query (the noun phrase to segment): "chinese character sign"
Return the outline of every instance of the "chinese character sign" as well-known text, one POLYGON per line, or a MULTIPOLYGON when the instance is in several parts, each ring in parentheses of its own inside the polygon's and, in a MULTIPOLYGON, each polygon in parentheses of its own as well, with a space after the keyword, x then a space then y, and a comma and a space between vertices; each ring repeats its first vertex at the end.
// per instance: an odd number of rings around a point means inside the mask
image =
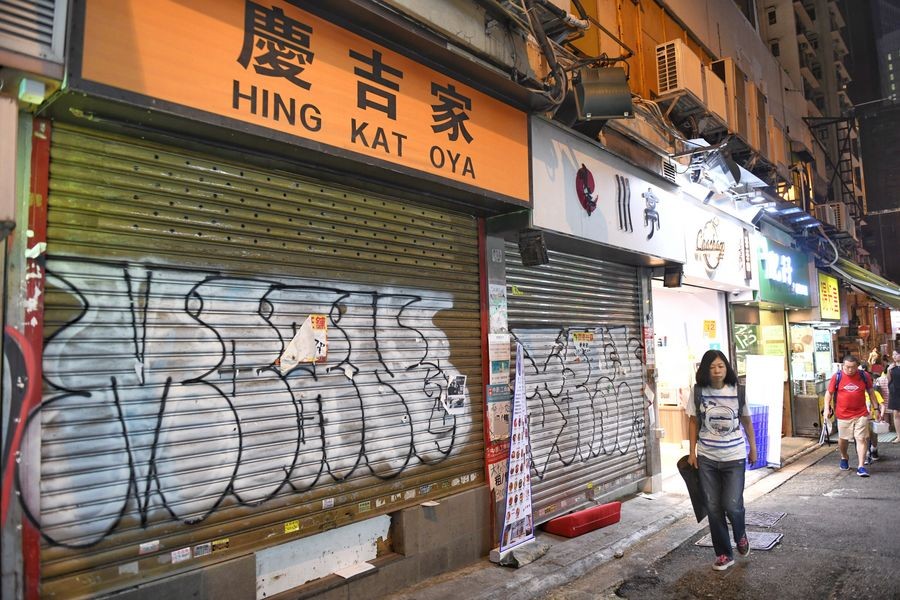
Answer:
POLYGON ((72 79, 135 93, 130 101, 148 106, 158 99, 174 104, 176 113, 218 125, 225 118, 278 132, 284 141, 336 148, 366 159, 385 162, 522 204, 530 201, 527 114, 413 60, 281 0, 85 0, 81 72, 72 79))
POLYGON ((760 266, 760 300, 796 307, 811 307, 811 298, 809 284, 809 260, 805 253, 782 246, 768 239, 763 239, 759 252, 760 266))
POLYGON ((818 273, 819 285, 820 315, 822 319, 837 320, 841 320, 840 307, 840 301, 838 280, 831 276, 820 272, 818 273))

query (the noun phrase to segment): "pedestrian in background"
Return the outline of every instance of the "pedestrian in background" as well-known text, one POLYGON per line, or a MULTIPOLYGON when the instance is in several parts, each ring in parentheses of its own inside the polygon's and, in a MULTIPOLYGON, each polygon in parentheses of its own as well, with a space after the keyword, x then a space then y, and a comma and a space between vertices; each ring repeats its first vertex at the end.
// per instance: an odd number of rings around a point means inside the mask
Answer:
POLYGON ((888 407, 893 413, 893 420, 896 436, 893 443, 900 441, 900 349, 895 349, 892 354, 893 363, 887 368, 888 394, 887 399, 888 407))
POLYGON ((873 389, 873 383, 870 376, 860 370, 860 360, 851 354, 844 358, 841 370, 834 374, 829 382, 824 399, 823 417, 827 422, 832 411, 832 398, 835 404, 834 411, 838 425, 838 445, 841 456, 839 466, 841 470, 849 470, 849 460, 848 449, 850 440, 855 440, 858 461, 857 474, 862 477, 869 477, 869 473, 864 464, 869 444, 869 411, 866 404, 866 392, 873 389))
POLYGON ((716 558, 712 568, 720 571, 728 569, 734 562, 726 517, 731 521, 733 535, 740 556, 749 556, 750 547, 746 532, 743 496, 746 466, 748 457, 740 425, 744 426, 749 442, 749 460, 754 463, 758 457, 751 416, 745 401, 743 388, 738 386, 737 376, 725 355, 719 350, 709 350, 703 356, 695 376, 695 397, 699 400, 688 404, 690 453, 688 462, 695 468, 699 468, 699 476, 706 500, 709 525, 716 558))
POLYGON ((870 436, 867 456, 864 464, 867 466, 873 462, 878 461, 880 457, 878 450, 878 435, 875 430, 875 423, 884 423, 886 406, 882 395, 881 395, 878 381, 883 378, 879 377, 875 382, 873 389, 866 392, 866 400, 869 411, 870 436))
POLYGON ((880 353, 877 347, 873 347, 868 357, 868 363, 871 364, 877 361, 880 355, 880 353))

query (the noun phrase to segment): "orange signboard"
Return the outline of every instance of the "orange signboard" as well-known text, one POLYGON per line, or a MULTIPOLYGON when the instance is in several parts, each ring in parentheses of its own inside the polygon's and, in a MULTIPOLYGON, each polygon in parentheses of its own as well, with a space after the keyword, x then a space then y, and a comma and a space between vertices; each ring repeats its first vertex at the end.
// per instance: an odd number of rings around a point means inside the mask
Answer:
POLYGON ((525 202, 530 200, 527 114, 406 57, 281 0, 85 0, 81 79, 192 109, 270 129, 311 142, 326 152, 330 146, 525 202))

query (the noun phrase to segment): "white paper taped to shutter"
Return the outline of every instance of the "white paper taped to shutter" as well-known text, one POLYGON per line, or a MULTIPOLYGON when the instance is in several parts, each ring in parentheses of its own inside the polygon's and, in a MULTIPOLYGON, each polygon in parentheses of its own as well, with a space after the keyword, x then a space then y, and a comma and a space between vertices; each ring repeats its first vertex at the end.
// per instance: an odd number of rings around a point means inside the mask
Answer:
POLYGON ((325 315, 309 315, 288 345, 283 354, 279 358, 279 369, 283 375, 288 373, 301 363, 311 363, 320 364, 326 362, 327 354, 327 321, 325 315))

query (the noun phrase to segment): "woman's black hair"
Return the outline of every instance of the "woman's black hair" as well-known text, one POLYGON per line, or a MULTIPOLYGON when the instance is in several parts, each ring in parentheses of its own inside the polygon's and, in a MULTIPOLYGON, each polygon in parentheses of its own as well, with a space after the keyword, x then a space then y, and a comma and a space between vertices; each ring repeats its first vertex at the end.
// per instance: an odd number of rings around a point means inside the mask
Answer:
POLYGON ((724 382, 727 385, 737 386, 738 382, 737 376, 726 356, 719 350, 708 350, 703 356, 697 371, 695 379, 697 385, 701 387, 707 387, 711 385, 710 368, 712 362, 718 358, 722 360, 726 367, 726 374, 724 382))

